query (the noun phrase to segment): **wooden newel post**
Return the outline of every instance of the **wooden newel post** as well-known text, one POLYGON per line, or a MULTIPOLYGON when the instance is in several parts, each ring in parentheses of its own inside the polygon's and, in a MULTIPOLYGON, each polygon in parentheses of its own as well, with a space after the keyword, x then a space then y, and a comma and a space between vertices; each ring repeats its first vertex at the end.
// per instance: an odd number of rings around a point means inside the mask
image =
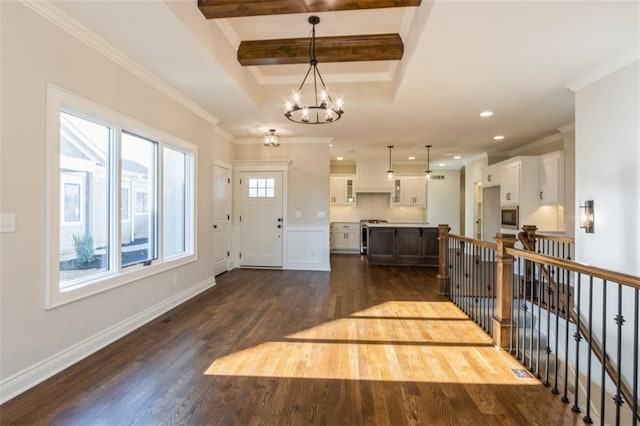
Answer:
POLYGON ((439 293, 445 295, 449 295, 449 287, 448 264, 448 235, 451 228, 446 224, 438 224, 439 236, 438 235, 439 246, 439 251, 438 266, 439 268, 437 276, 439 287, 439 293))
POLYGON ((495 344, 504 349, 508 349, 510 345, 512 312, 512 301, 513 257, 504 251, 508 248, 513 248, 516 240, 516 236, 512 234, 497 234, 495 238, 497 243, 496 284, 496 307, 493 319, 493 339, 495 344))
MULTIPOLYGON (((528 260, 524 261, 525 269, 524 279, 521 282, 520 293, 528 297, 535 297, 537 290, 533 284, 532 286, 532 278, 533 262, 528 260), (532 296, 532 287, 535 294, 532 296)), ((524 245, 524 249, 535 253, 536 235, 537 227, 534 225, 522 225, 522 231, 519 235, 524 245)))

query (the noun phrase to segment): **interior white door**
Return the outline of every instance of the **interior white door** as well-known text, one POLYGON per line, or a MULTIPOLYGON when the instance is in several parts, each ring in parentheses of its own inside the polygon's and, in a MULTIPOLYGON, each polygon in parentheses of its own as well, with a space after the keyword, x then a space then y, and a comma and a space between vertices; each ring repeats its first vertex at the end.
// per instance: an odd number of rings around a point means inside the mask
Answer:
POLYGON ((218 165, 214 165, 213 203, 214 225, 213 223, 214 233, 214 275, 218 275, 228 270, 229 240, 230 202, 230 181, 230 169, 218 165))
POLYGON ((243 172, 239 174, 238 188, 239 202, 240 252, 240 265, 258 267, 282 267, 282 257, 283 245, 282 241, 283 229, 283 215, 282 172, 243 172))

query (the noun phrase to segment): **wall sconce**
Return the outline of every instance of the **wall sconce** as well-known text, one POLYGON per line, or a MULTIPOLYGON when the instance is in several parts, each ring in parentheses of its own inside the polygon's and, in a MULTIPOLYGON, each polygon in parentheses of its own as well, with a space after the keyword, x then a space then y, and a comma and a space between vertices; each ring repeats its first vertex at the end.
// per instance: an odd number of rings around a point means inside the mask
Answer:
POLYGON ((594 233, 594 200, 585 200, 584 205, 580 205, 579 208, 581 213, 580 220, 580 228, 585 229, 585 233, 594 233))

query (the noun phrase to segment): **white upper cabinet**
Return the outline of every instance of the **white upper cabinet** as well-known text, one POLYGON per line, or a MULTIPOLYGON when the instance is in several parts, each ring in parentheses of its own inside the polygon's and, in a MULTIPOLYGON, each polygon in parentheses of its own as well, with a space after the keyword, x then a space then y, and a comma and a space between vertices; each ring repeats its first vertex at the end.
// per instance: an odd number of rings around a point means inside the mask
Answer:
POLYGON ((501 172, 500 169, 494 166, 488 166, 483 169, 482 174, 482 184, 483 188, 491 187, 495 186, 500 185, 501 172))
POLYGON ((355 176, 349 175, 341 176, 340 174, 335 176, 330 176, 330 205, 338 206, 341 205, 356 205, 355 182, 355 176))
POLYGON ((562 151, 558 151, 541 156, 540 171, 540 189, 539 194, 540 204, 545 205, 558 205, 563 203, 563 192, 564 157, 562 151))
POLYGON ((425 178, 424 176, 402 176, 394 178, 394 187, 392 195, 392 204, 396 206, 403 206, 426 207, 426 192, 427 190, 425 178))
POLYGON ((501 205, 519 205, 520 187, 521 163, 516 161, 505 165, 501 168, 500 189, 500 199, 501 205))

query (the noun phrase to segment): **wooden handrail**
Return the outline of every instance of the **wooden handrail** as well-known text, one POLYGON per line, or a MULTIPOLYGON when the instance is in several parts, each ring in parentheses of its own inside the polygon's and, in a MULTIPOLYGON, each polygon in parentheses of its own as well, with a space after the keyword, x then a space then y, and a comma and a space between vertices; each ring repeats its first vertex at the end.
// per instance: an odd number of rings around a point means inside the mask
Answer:
POLYGON ((566 260, 525 250, 514 248, 506 248, 507 254, 539 263, 544 263, 584 274, 590 275, 594 277, 616 283, 627 285, 636 289, 640 289, 640 277, 630 275, 600 268, 588 265, 583 263, 570 260, 566 260))
POLYGON ((448 234, 448 238, 469 243, 481 247, 489 249, 496 250, 497 248, 497 244, 492 242, 474 239, 454 234, 448 234))

